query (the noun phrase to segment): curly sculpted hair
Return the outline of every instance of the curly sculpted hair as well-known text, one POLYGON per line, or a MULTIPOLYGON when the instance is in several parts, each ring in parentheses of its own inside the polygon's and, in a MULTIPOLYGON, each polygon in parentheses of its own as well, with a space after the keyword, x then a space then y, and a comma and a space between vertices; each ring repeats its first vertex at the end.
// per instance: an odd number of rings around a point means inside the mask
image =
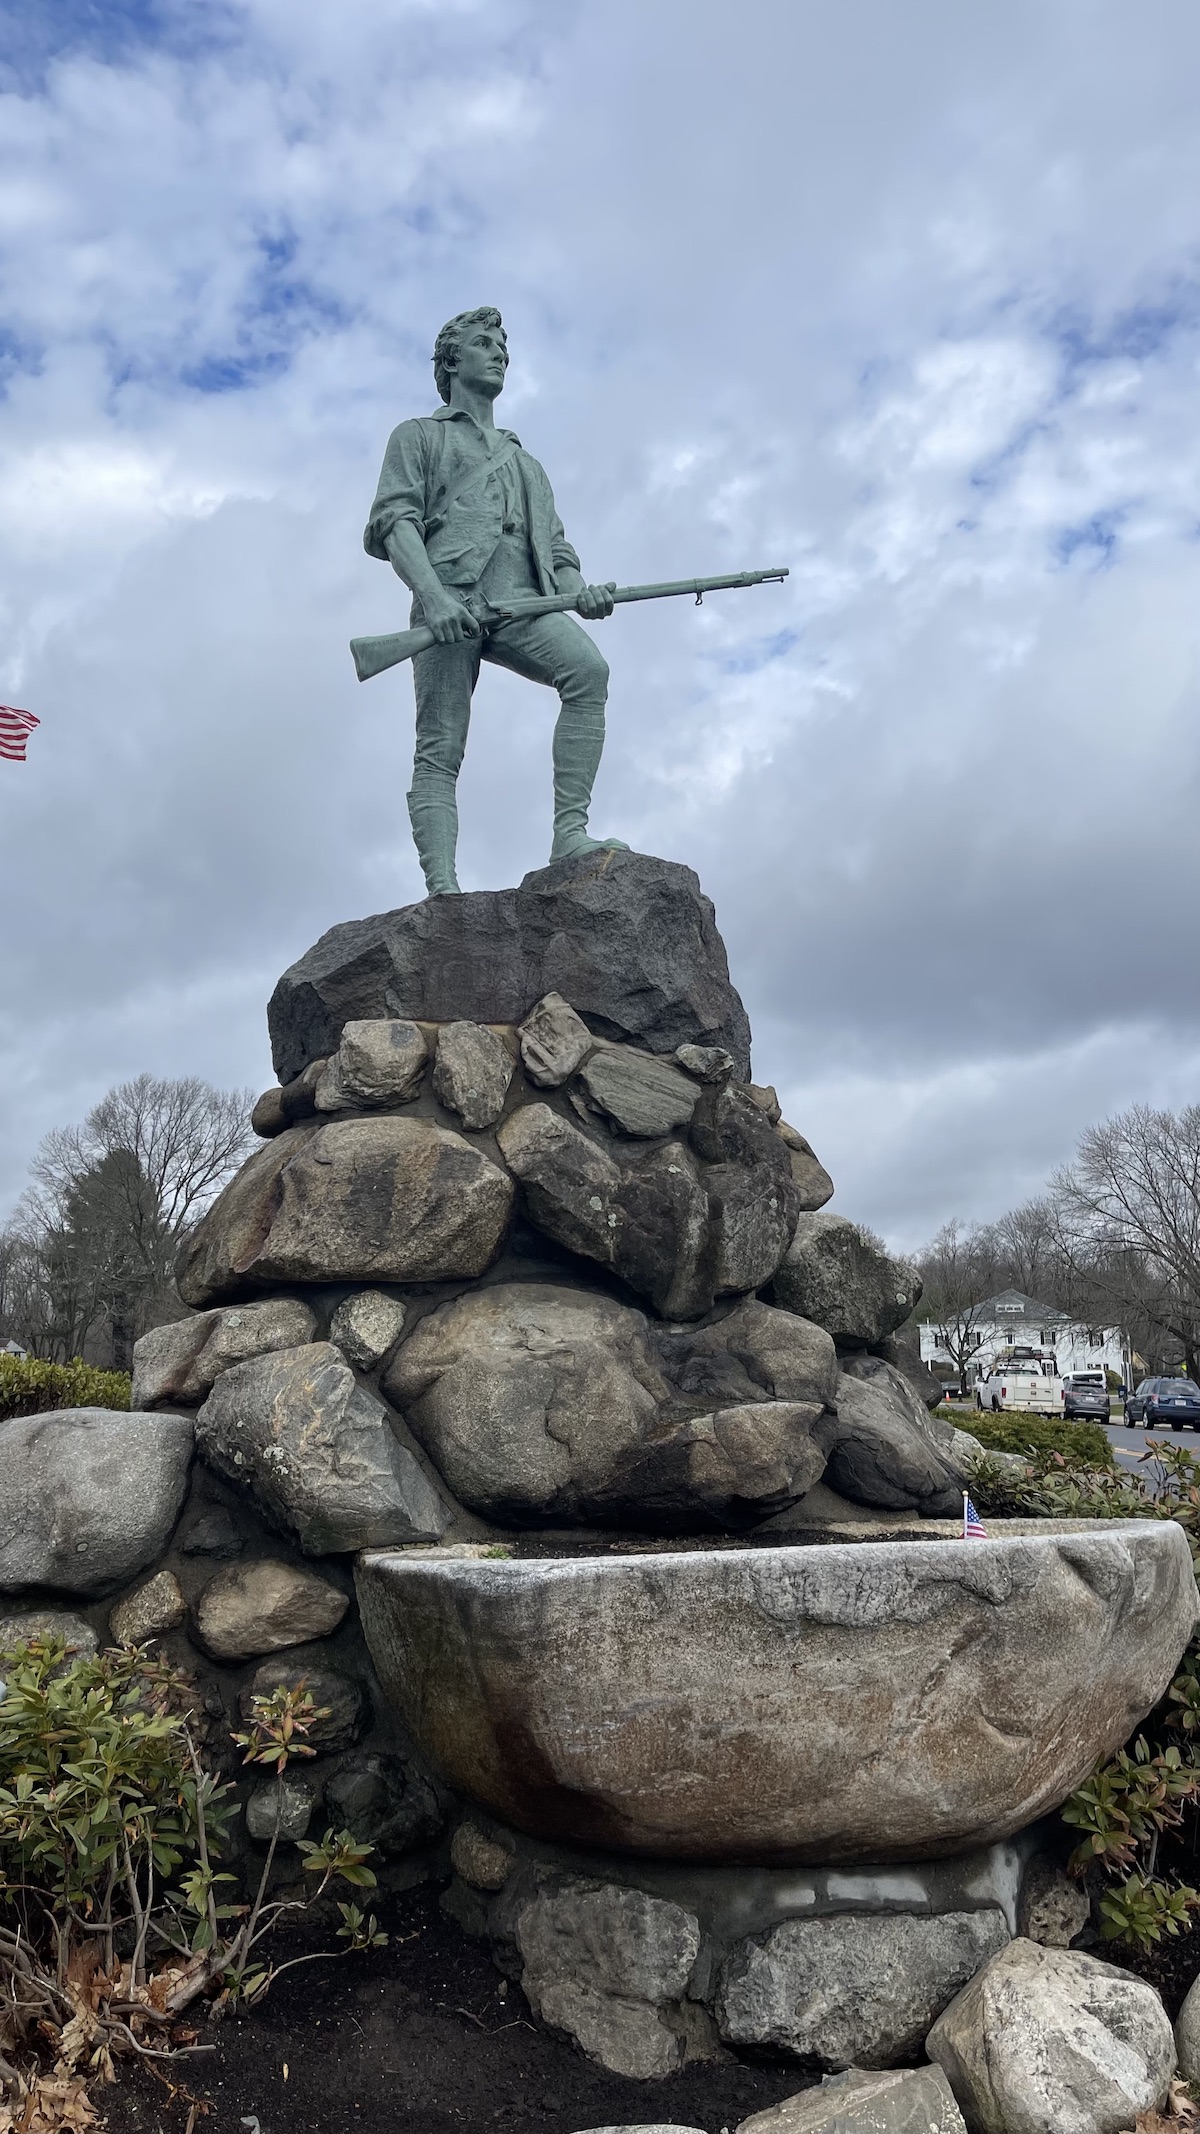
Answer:
POLYGON ((450 398, 450 376, 456 367, 459 342, 469 328, 478 325, 497 327, 502 325, 501 313, 494 307, 485 306, 456 315, 443 326, 437 337, 432 357, 436 387, 443 402, 448 403, 450 398))

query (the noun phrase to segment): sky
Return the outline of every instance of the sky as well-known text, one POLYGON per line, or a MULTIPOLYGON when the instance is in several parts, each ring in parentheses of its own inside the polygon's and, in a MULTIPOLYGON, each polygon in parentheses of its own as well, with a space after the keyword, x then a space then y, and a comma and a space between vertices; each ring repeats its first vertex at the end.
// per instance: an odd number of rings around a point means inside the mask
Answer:
MULTIPOLYGON (((744 0, 132 0, 19 1, 0 16, 0 699, 40 715, 25 766, 1 763, 0 1218, 41 1137, 141 1070, 259 1088, 272 1081, 264 1004, 279 972, 331 925, 423 894, 405 814, 413 722, 408 671, 357 684, 346 640, 405 625, 404 588, 360 543, 386 437, 397 420, 435 407, 429 358, 441 322, 480 302, 502 308, 513 361, 498 415, 544 463, 587 576, 627 583, 788 564, 787 585, 624 610, 596 628, 612 670, 608 739, 592 826, 699 872, 755 1029, 755 1066, 836 1178, 835 1208, 913 1249, 946 1219, 988 1220, 1038 1190, 1087 1125, 1134 1102, 1194 1102, 1200 1065, 1197 718, 1200 707, 1200 15, 1190 0, 744 0)), ((504 886, 548 857, 552 696, 485 669, 460 790, 462 886, 504 886)))

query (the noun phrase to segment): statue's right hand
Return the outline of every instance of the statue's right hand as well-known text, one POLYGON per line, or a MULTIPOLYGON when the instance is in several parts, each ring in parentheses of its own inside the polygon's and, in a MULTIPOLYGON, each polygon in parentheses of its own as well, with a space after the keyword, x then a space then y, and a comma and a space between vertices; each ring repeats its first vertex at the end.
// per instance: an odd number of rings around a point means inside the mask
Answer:
POLYGON ((443 589, 437 597, 420 597, 425 625, 430 629, 438 643, 450 643, 464 640, 479 633, 480 625, 469 608, 451 593, 443 589))

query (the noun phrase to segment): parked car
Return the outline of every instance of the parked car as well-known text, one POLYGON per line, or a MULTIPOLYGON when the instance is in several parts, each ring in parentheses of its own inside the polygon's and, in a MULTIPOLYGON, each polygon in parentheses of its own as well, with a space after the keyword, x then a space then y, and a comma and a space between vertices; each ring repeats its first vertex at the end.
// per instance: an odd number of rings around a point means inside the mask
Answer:
POLYGON ((1185 1426, 1200 1431, 1200 1385, 1187 1378, 1154 1377, 1143 1380, 1126 1400, 1124 1410, 1126 1424, 1133 1426, 1156 1427, 1182 1430, 1185 1426))
POLYGON ((975 1389, 975 1408, 1000 1412, 1005 1409, 1048 1414, 1062 1413, 1062 1388, 1055 1361, 1035 1351, 1015 1351, 997 1356, 986 1368, 975 1389))
POLYGON ((1110 1399, 1106 1375, 1103 1370, 1072 1373, 1063 1379, 1063 1414, 1066 1419, 1093 1419, 1107 1423, 1110 1416, 1110 1399))

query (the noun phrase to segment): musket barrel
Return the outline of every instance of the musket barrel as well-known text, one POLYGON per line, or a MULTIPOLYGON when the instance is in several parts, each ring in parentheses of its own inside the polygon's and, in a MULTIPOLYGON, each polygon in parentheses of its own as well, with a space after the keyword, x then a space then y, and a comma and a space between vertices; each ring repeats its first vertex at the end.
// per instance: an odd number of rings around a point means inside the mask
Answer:
MULTIPOLYGON (((743 588, 770 582, 781 582, 790 574, 787 567, 705 578, 620 587, 613 592, 614 605, 688 595, 700 596, 709 591, 743 588)), ((351 648, 359 681, 364 681, 430 647, 436 641, 432 631, 422 625, 404 632, 352 639, 351 648)), ((498 603, 491 613, 502 619, 532 618, 574 608, 574 595, 536 596, 526 600, 498 603)))
POLYGON ((724 589, 739 589, 767 582, 783 581, 789 574, 788 568, 783 567, 778 569, 758 571, 706 578, 617 588, 613 595, 615 604, 625 604, 641 600, 699 594, 724 589))

